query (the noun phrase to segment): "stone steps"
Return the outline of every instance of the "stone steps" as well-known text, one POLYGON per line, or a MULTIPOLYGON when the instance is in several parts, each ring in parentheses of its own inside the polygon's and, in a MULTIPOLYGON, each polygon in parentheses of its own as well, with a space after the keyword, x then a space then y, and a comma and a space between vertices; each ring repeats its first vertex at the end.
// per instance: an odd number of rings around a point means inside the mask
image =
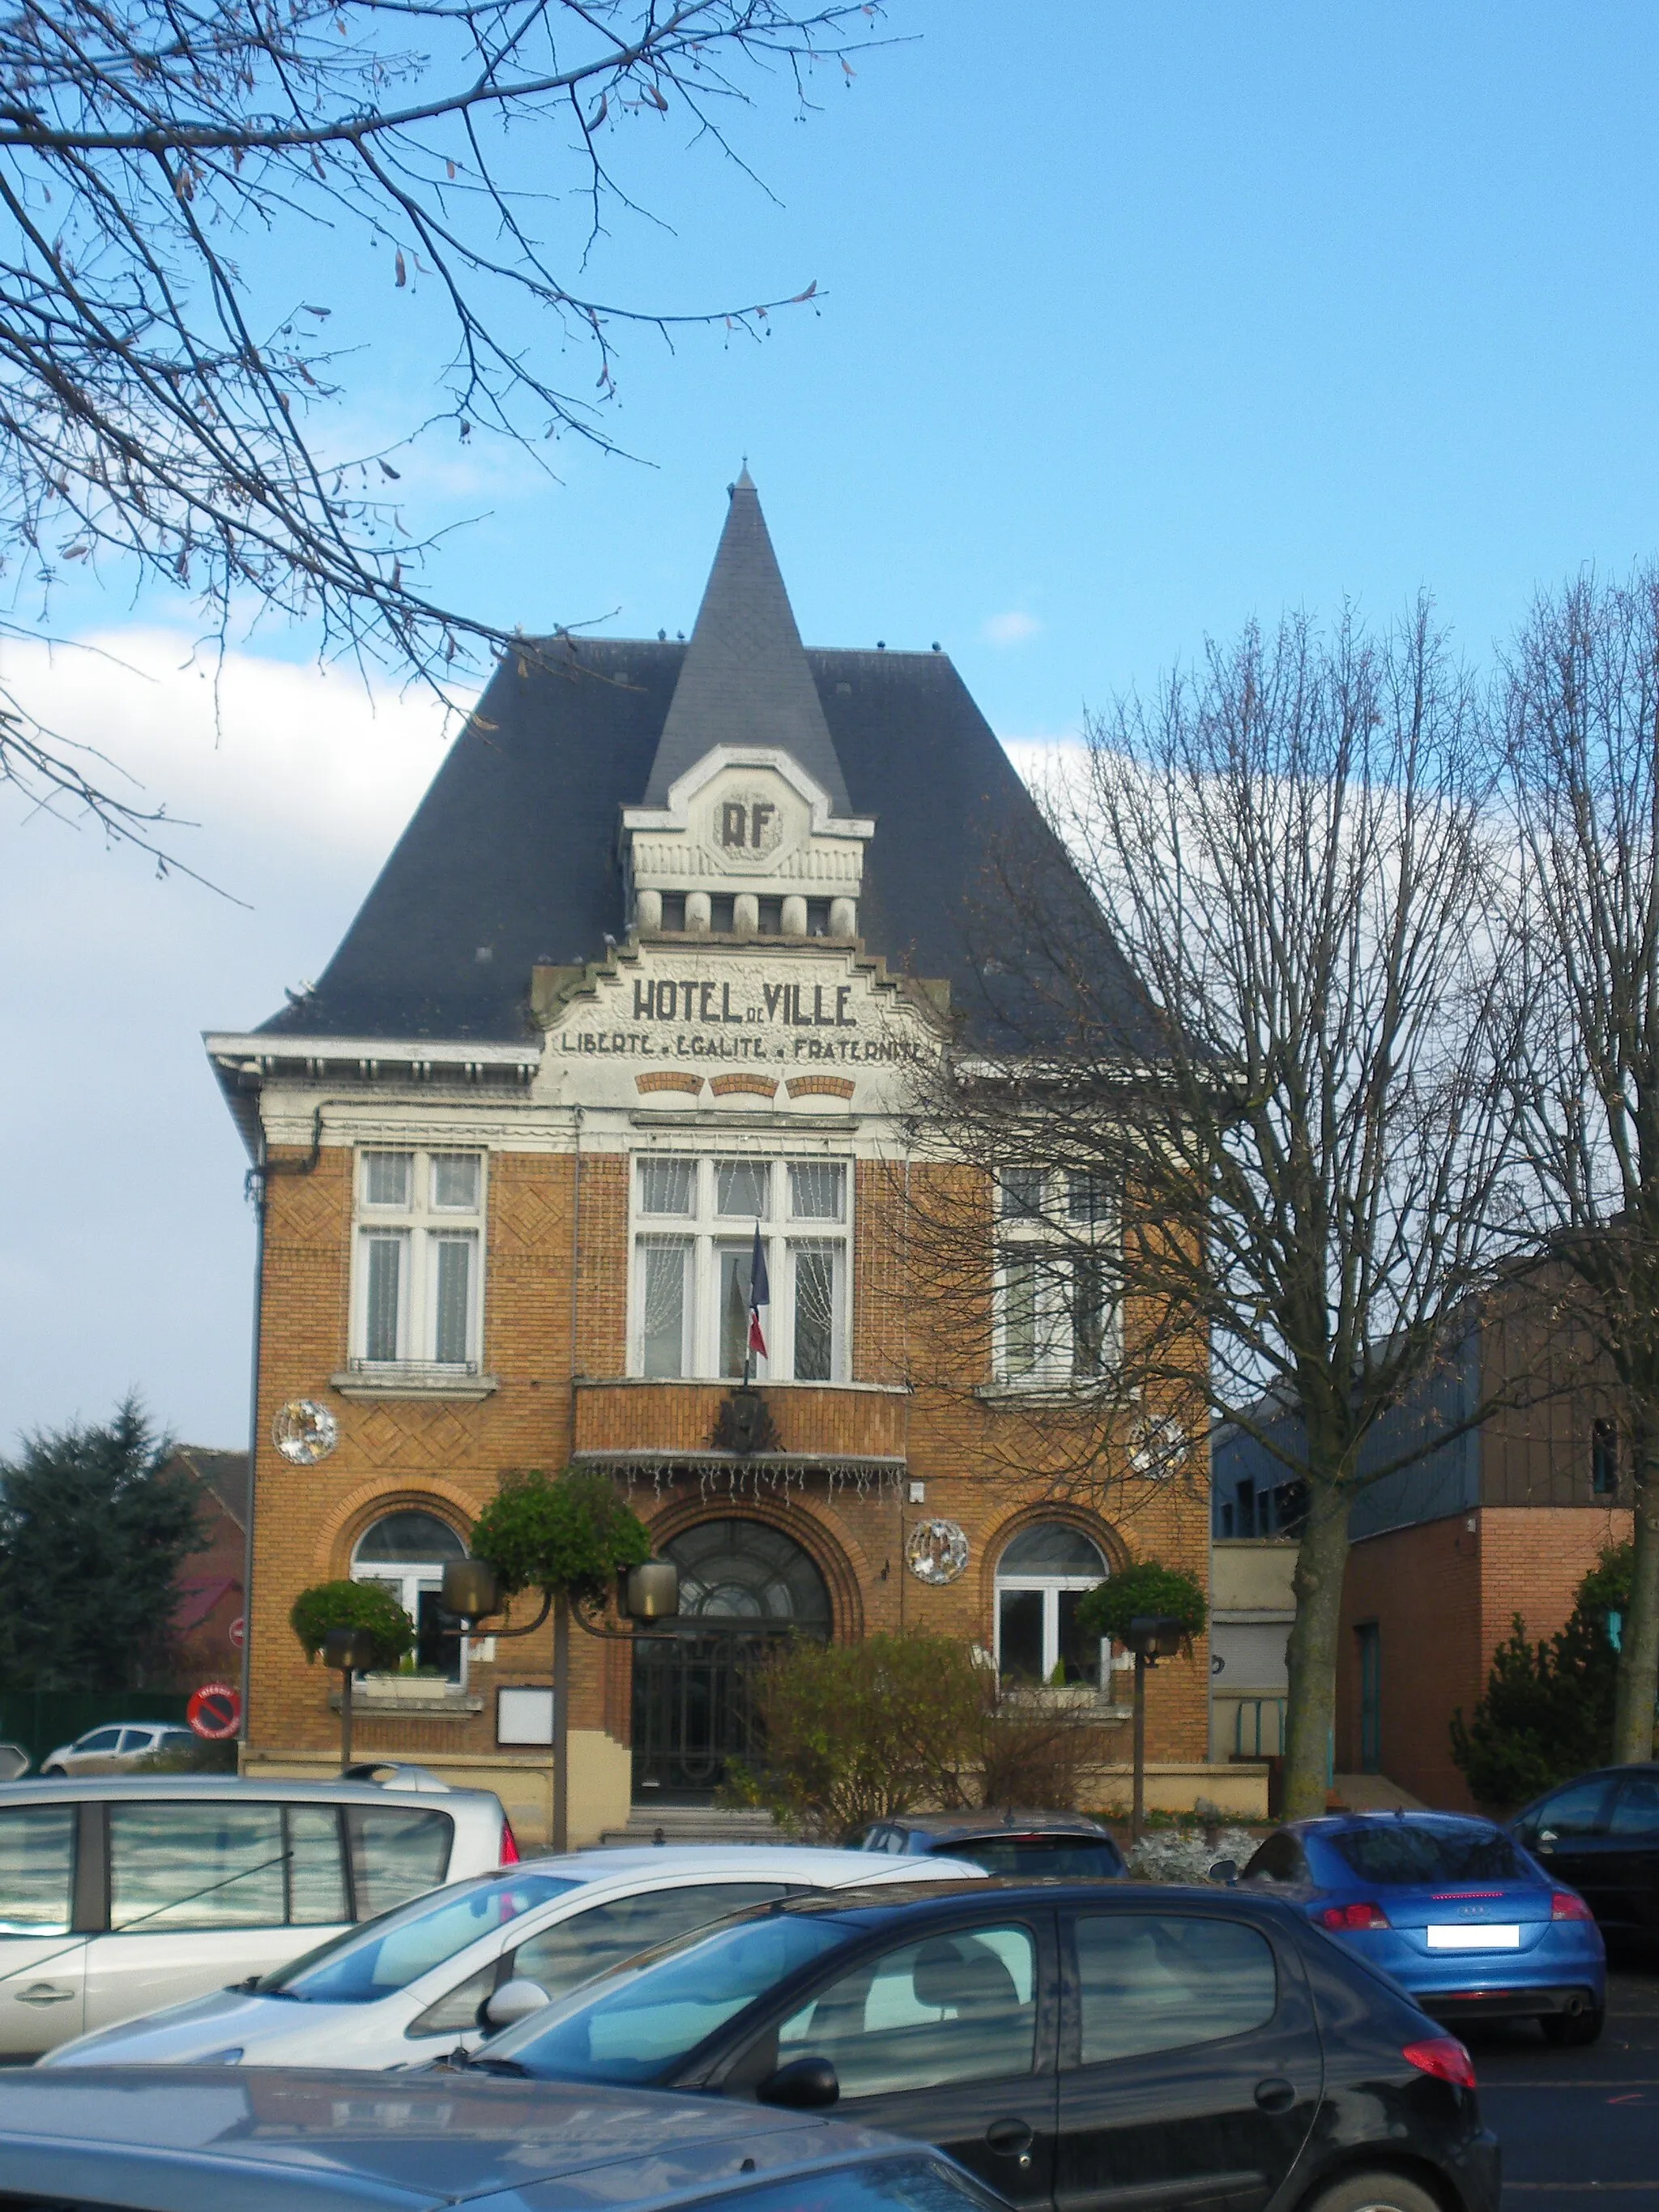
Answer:
POLYGON ((680 1804, 634 1805, 627 1826, 604 1831, 600 1838, 600 1847, 639 1846, 660 1841, 665 1844, 738 1843, 783 1841, 770 1814, 763 1810, 680 1804))

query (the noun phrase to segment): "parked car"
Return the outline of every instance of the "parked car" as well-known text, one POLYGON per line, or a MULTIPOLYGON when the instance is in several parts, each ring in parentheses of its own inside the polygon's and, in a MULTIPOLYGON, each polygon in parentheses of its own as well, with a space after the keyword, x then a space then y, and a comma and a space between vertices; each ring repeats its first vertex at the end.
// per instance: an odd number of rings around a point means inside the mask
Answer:
POLYGON ((1074 2212, 1171 2212, 1198 2203, 1256 2212, 1271 2203, 1318 2212, 1496 2212, 1499 2177, 1497 2143, 1481 2123, 1469 2054, 1389 1982, 1282 1904, 1256 1893, 1105 1883, 995 1884, 786 1900, 622 1967, 491 2039, 471 2064, 536 2079, 699 2091, 759 2105, 827 2108, 944 2148, 1019 2206, 1074 2212))
MULTIPOLYGON (((1600 1933, 1583 1898, 1552 1878, 1495 1824, 1471 1816, 1404 1813, 1327 1817, 1285 1824, 1264 1840, 1243 1871, 1245 1884, 1268 1888, 1404 1986, 1424 2009, 1443 2021, 1535 2018, 1552 2044, 1588 2045, 1600 2037, 1605 2020, 1605 1953, 1600 1933)), ((1231 1872, 1231 1862, 1218 1862, 1218 1875, 1231 1872)))
POLYGON ((1122 1856, 1109 1828, 1085 1816, 1063 1813, 1013 1812, 1000 1818, 982 1813, 899 1816, 874 1825, 864 1835, 860 1847, 866 1852, 906 1856, 944 1855, 971 1860, 993 1875, 1018 1878, 1123 1879, 1127 1875, 1122 1856))
POLYGON ((191 1730, 176 1723, 135 1722, 100 1726, 85 1733, 72 1743, 55 1748, 40 1761, 40 1776, 100 1775, 129 1772, 158 1753, 193 1748, 199 1741, 191 1730))
POLYGON ((517 1848, 498 1799, 485 1791, 400 1798, 371 1784, 313 1784, 206 1777, 155 1775, 23 1782, 0 1787, 0 2061, 31 2057, 62 2042, 252 1974, 268 1973, 327 1937, 437 1886, 517 1861, 517 1848))
POLYGON ((1601 1927, 1610 1932, 1651 1936, 1659 1931, 1659 1761, 1599 1770, 1567 1782, 1527 1807, 1509 1823, 1509 1832, 1560 1881, 1580 1892, 1601 1927))
MULTIPOLYGON (((182 2003, 58 2047, 46 2064, 227 2063, 398 2068, 468 2047, 623 1960, 748 1906, 801 1892, 867 1885, 872 1879, 867 1862, 856 1851, 763 1845, 650 1847, 538 1858, 510 1872, 453 1886, 335 1938, 263 1979, 182 2003)), ((872 1877, 887 1881, 975 1879, 979 1870, 964 1862, 931 1861, 924 1870, 896 1866, 872 1877)))
POLYGON ((0 1741, 0 1782, 14 1780, 27 1774, 32 1762, 30 1754, 25 1747, 9 1741, 0 1741))
POLYGON ((0 2075, 0 2161, 9 2204, 145 2206, 151 2212, 268 2212, 301 2204, 310 2212, 440 2212, 463 2202, 474 2212, 1004 2212, 994 2196, 936 2154, 823 2116, 740 2109, 709 2101, 585 2088, 573 2094, 478 2076, 401 2083, 395 2099, 352 2073, 185 2069, 164 2075, 113 2068, 70 2075, 0 2075))

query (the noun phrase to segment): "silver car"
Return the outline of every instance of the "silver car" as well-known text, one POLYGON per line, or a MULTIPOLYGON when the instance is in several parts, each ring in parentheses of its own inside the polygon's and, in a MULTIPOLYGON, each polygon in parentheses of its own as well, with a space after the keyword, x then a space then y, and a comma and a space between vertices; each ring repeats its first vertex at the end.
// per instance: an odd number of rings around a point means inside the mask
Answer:
POLYGON ((444 2075, 396 2081, 327 2070, 111 2069, 0 2077, 0 2168, 9 2203, 143 2206, 153 2212, 446 2212, 461 2203, 477 2212, 1006 2212, 1003 2201, 938 2152, 818 2115, 696 2098, 444 2075))
POLYGON ((398 1790, 367 1783, 319 1784, 221 1777, 151 1776, 24 1781, 0 1788, 0 2061, 31 2057, 74 2037, 276 1968, 330 1936, 436 1887, 516 1862, 517 1848, 499 1800, 487 1791, 398 1790))
POLYGON ((131 1771, 157 1753, 192 1749, 199 1741, 191 1729, 176 1723, 131 1722, 103 1725, 86 1732, 70 1744, 54 1748, 40 1761, 40 1776, 112 1774, 131 1771))

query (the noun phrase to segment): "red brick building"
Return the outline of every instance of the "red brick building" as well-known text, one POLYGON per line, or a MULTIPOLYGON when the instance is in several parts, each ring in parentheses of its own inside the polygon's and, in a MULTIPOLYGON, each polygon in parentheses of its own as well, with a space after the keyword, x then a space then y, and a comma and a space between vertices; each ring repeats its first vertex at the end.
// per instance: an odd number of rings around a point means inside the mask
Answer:
MULTIPOLYGON (((1519 1614, 1532 1640, 1553 1635, 1571 1613, 1578 1584, 1605 1548, 1630 1536, 1629 1481, 1615 1398, 1580 1369, 1570 1376, 1561 1364, 1571 1354, 1545 1310, 1519 1290, 1493 1299, 1419 1403, 1393 1414, 1372 1449, 1391 1460, 1418 1425, 1432 1444, 1418 1462, 1361 1491, 1352 1510, 1339 1650, 1334 1766, 1339 1774, 1382 1773, 1431 1806, 1469 1809, 1474 1801, 1451 1757, 1450 1723, 1460 1711, 1468 1719, 1484 1692, 1493 1657, 1519 1614), (1474 1422, 1484 1406, 1505 1407, 1474 1422)), ((1216 1443, 1215 1534, 1228 1550, 1293 1544, 1304 1504, 1299 1484, 1263 1451, 1228 1431, 1216 1443)), ((1243 1642, 1219 1615, 1214 1628, 1220 1693, 1236 1695, 1249 1717, 1284 1692, 1282 1655, 1272 1686, 1253 1681, 1243 1642)))
MULTIPOLYGON (((439 1617, 439 1579, 505 1470, 574 1463, 607 1470, 681 1569, 684 1634, 641 1653, 574 1637, 570 1805, 574 1838, 624 1821, 631 1807, 708 1796, 744 1739, 749 1678, 776 1635, 927 1626, 977 1643, 1009 1674, 1091 1691, 1127 1758, 1119 1674, 1077 1631, 1078 1596, 1134 1553, 1206 1568, 1207 1469, 1107 1468, 1097 1508, 1053 1504, 1045 1474, 1067 1395, 1097 1381, 1121 1316, 1030 1310, 1017 1249, 1068 1196, 1059 1177, 1033 1213, 983 1192, 982 1328, 931 1297, 914 1243, 933 1196, 967 1173, 912 1137, 915 1071, 985 1016, 965 926, 994 836, 1046 834, 1002 751, 943 653, 804 650, 751 483, 738 483, 692 639, 566 642, 503 664, 314 991, 252 1033, 209 1036, 210 1054, 260 1172, 263 1232, 246 1759, 320 1766, 336 1740, 326 1675, 302 1662, 285 1619, 300 1588, 348 1573, 388 1583, 420 1626, 419 1671, 362 1685, 358 1742, 489 1781, 532 1834, 546 1830, 547 1777, 548 1637, 461 1644, 439 1617), (738 1400, 757 1237, 769 1274, 757 1434, 738 1400)), ((1223 1790, 1207 1770, 1208 1652, 1154 1675, 1150 1727, 1154 1797, 1223 1790)))
POLYGON ((175 1606, 173 1624, 173 1673, 177 1686, 190 1690, 212 1680, 240 1680, 245 1628, 244 1583, 247 1512, 248 1454, 187 1445, 177 1449, 168 1468, 188 1477, 195 1486, 204 1548, 188 1554, 174 1580, 175 1606))

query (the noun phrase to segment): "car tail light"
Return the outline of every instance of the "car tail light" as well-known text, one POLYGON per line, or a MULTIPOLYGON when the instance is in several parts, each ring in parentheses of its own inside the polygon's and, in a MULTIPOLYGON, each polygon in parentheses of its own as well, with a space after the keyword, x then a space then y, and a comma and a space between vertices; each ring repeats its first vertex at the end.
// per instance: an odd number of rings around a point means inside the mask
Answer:
POLYGON ((1557 1922, 1590 1922, 1595 1917, 1590 1909, 1580 1896, 1569 1891, 1557 1890, 1552 1893, 1552 1920, 1557 1922))
POLYGON ((499 1863, 502 1867, 520 1863, 521 1856, 510 1820, 504 1816, 502 1822, 499 1863))
POLYGON ((1330 1931, 1340 1932, 1389 1928, 1390 1923, 1381 1905, 1373 1900, 1327 1907, 1319 1916, 1319 1923, 1330 1931))
POLYGON ((1437 2036, 1405 2046, 1401 2056, 1416 2069, 1462 2088, 1473 2090, 1478 2086, 1472 2056, 1461 2040, 1449 2036, 1437 2036))

